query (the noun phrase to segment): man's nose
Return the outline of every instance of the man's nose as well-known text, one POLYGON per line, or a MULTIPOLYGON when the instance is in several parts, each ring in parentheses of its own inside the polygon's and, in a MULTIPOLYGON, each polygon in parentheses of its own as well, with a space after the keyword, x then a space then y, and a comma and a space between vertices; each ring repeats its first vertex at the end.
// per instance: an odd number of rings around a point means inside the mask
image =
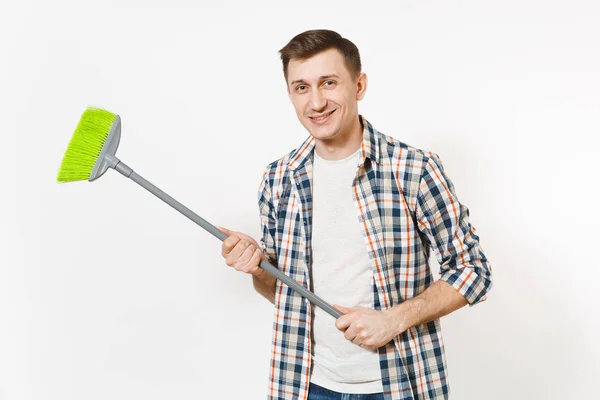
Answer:
POLYGON ((316 111, 320 111, 324 109, 325 108, 327 104, 327 100, 324 98, 319 90, 313 90, 311 94, 310 104, 312 109, 316 111))

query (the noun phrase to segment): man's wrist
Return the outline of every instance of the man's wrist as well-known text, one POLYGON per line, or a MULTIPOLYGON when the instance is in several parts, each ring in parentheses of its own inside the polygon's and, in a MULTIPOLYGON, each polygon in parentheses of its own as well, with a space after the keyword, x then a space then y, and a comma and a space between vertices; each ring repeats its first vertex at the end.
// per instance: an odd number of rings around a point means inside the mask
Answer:
POLYGON ((414 303, 420 302, 421 299, 413 298, 398 304, 395 306, 387 310, 390 316, 392 322, 394 337, 401 334, 418 323, 413 318, 415 314, 414 310, 417 305, 414 303))

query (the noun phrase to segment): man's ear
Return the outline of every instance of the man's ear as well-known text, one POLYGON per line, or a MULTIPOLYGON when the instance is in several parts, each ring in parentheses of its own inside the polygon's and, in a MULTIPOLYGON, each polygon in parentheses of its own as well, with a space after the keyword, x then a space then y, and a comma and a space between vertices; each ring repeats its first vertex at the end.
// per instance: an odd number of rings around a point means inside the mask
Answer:
POLYGON ((357 79, 356 88, 357 86, 357 90, 356 97, 358 101, 362 100, 366 92, 368 81, 367 75, 364 73, 360 73, 357 79))

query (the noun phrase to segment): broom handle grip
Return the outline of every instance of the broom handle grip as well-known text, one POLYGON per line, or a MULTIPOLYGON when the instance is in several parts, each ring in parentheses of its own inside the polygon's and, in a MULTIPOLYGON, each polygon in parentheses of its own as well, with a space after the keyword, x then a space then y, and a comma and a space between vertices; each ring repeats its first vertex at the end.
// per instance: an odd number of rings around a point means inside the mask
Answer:
MULTIPOLYGON (((157 187, 142 177, 121 161, 119 160, 113 168, 135 182, 166 203, 223 242, 228 236, 210 223, 196 214, 192 211, 157 187)), ((259 265, 271 275, 282 282, 328 313, 336 319, 343 315, 340 311, 335 308, 297 282, 286 275, 267 261, 261 260, 259 265)))

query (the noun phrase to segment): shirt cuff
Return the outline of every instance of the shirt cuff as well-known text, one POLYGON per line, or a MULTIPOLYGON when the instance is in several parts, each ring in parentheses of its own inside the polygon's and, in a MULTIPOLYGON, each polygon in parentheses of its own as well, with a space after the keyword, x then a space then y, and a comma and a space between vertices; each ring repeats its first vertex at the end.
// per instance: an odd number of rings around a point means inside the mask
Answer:
POLYGON ((451 269, 446 271, 441 275, 440 280, 444 281, 450 285, 462 295, 464 296, 470 307, 484 301, 487 299, 486 286, 484 281, 473 269, 466 267, 459 269, 451 269))

